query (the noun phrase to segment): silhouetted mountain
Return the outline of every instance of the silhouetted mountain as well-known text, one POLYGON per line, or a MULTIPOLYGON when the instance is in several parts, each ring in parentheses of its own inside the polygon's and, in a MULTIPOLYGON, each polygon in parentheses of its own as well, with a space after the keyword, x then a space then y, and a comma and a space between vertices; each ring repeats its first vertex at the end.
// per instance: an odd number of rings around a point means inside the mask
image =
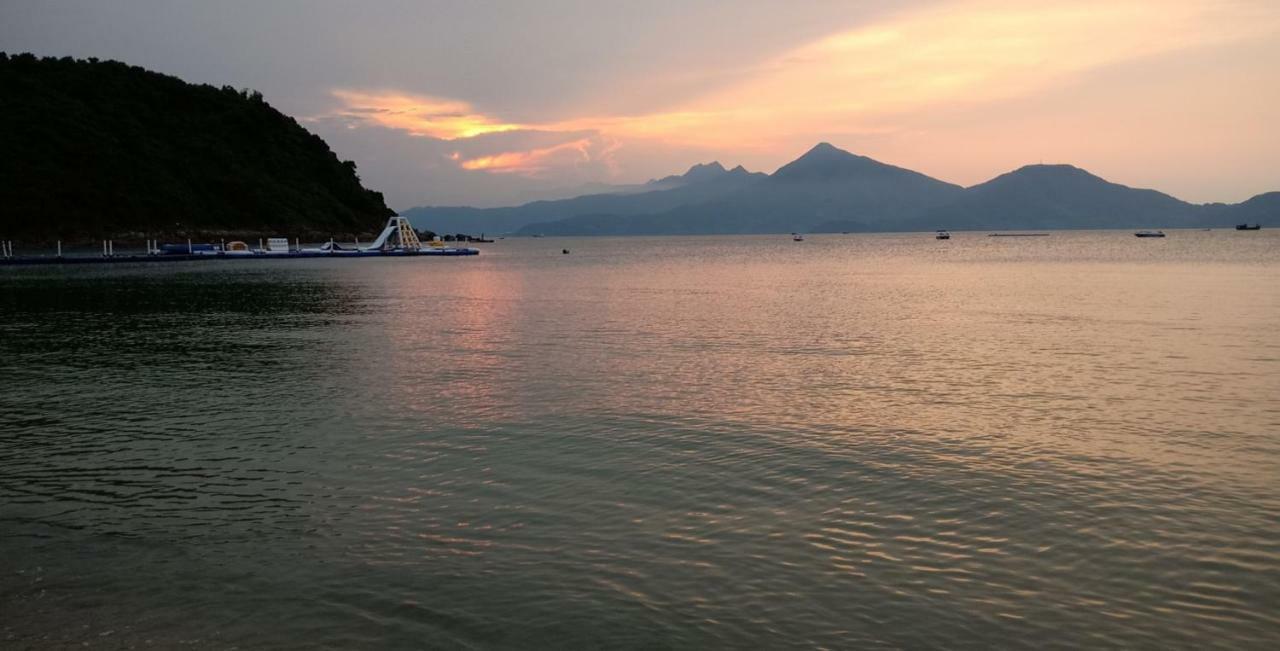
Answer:
POLYGON ((1199 207, 1154 190, 1136 189, 1106 181, 1082 169, 1068 165, 1029 165, 968 189, 954 201, 903 221, 906 227, 962 229, 1048 229, 1174 227, 1194 225, 1202 213, 1199 207))
POLYGON ((267 104, 259 93, 189 84, 179 79, 116 62, 0 55, 0 143, 0 235, 15 239, 90 239, 136 232, 158 235, 215 231, 291 235, 358 233, 376 230, 391 212, 380 194, 362 187, 353 162, 339 160, 325 142, 267 104))
POLYGON ((985 230, 1103 228, 1197 227, 1280 221, 1280 193, 1264 194, 1238 205, 1194 205, 1153 190, 1131 188, 1107 181, 1071 165, 1030 165, 966 189, 821 143, 766 179, 711 201, 684 204, 660 213, 619 215, 608 211, 591 211, 554 221, 529 224, 520 232, 571 235, 588 235, 905 231, 931 230, 935 228, 985 230))
POLYGON ((825 222, 857 223, 857 228, 841 230, 895 230, 894 220, 904 214, 915 214, 953 199, 962 193, 964 189, 909 170, 885 164, 822 143, 767 178, 710 201, 683 204, 666 211, 647 215, 628 215, 626 219, 608 211, 592 211, 555 223, 533 223, 520 230, 525 233, 568 234, 670 234, 753 233, 808 231, 825 222))
POLYGON ((1245 223, 1252 224, 1259 223, 1280 226, 1280 192, 1270 192, 1253 197, 1242 203, 1233 205, 1215 204, 1208 208, 1221 211, 1215 214, 1217 220, 1214 225, 1231 225, 1245 223))
POLYGON ((596 194, 555 201, 539 201, 512 207, 481 209, 458 207, 421 207, 403 211, 418 228, 439 232, 496 233, 514 232, 531 223, 551 221, 582 215, 606 215, 619 216, 659 214, 685 205, 702 203, 733 192, 767 178, 766 174, 749 172, 740 166, 728 171, 718 162, 693 166, 684 174, 650 182, 663 188, 646 192, 596 194))
POLYGON ((695 164, 682 175, 671 175, 660 179, 648 181, 648 186, 666 186, 665 189, 702 181, 713 180, 727 173, 724 167, 717 161, 705 164, 695 164))

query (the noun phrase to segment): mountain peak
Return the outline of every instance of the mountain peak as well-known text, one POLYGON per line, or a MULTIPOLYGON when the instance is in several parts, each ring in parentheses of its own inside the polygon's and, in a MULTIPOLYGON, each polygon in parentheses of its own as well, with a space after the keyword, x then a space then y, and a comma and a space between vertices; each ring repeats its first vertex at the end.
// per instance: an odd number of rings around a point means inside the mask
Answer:
POLYGON ((857 155, 838 148, 826 142, 821 142, 795 160, 780 168, 771 176, 777 180, 827 180, 850 177, 881 174, 894 170, 905 171, 864 156, 857 155))
POLYGON ((696 164, 691 167, 680 177, 687 181, 694 182, 717 177, 726 173, 726 171, 722 164, 717 161, 713 161, 705 164, 696 164))
POLYGON ((797 159, 797 161, 808 160, 837 160, 853 158, 857 158, 857 156, 847 151, 834 146, 829 143, 824 141, 817 144, 797 159))
POLYGON ((1040 163, 1024 165, 1011 173, 1031 174, 1058 174, 1062 173, 1075 174, 1088 174, 1088 172, 1078 167, 1068 164, 1051 164, 1040 163))
POLYGON ((1032 164, 1023 166, 999 176, 977 187, 995 184, 1022 183, 1039 183, 1108 184, 1105 180, 1081 168, 1068 164, 1032 164))
POLYGON ((658 179, 650 180, 646 185, 653 186, 670 186, 677 187, 683 185, 716 180, 730 174, 718 160, 713 162, 694 164, 683 175, 671 175, 658 179))

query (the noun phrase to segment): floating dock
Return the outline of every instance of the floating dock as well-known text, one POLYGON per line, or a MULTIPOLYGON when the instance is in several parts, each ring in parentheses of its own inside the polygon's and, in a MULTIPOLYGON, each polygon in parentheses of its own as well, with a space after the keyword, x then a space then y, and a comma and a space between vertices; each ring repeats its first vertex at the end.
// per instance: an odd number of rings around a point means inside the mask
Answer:
POLYGON ((449 257, 478 255, 480 250, 463 247, 444 247, 438 242, 422 244, 405 217, 396 216, 389 219, 386 228, 370 246, 346 250, 330 242, 318 248, 289 247, 287 238, 271 238, 268 247, 251 250, 241 241, 218 247, 208 244, 158 245, 148 241, 145 254, 131 254, 115 255, 113 244, 105 240, 102 256, 80 255, 62 256, 60 243, 56 255, 13 256, 11 244, 6 243, 0 258, 0 266, 66 265, 146 263, 180 262, 222 260, 348 259, 378 257, 449 257))
POLYGON ((438 248, 418 250, 360 251, 335 251, 331 252, 303 251, 244 255, 240 254, 227 254, 223 252, 204 254, 175 254, 88 256, 17 256, 0 259, 1 266, 95 264, 152 263, 221 260, 275 260, 308 258, 339 259, 381 257, 442 257, 479 255, 479 250, 468 248, 438 248))

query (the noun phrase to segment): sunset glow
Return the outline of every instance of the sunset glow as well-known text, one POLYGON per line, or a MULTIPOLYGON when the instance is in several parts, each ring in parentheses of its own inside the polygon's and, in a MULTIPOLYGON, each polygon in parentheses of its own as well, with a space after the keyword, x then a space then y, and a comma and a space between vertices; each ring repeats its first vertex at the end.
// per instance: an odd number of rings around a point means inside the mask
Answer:
POLYGON ((1067 162, 1123 184, 1154 188, 1193 202, 1240 201, 1280 186, 1280 131, 1272 125, 1280 97, 1280 5, 1274 0, 909 0, 791 4, 780 2, 582 3, 548 0, 548 4, 420 3, 358 9, 340 2, 285 0, 254 12, 253 31, 214 5, 157 15, 125 1, 116 11, 85 2, 83 11, 19 10, 0 29, 10 51, 118 59, 201 83, 259 90, 270 103, 318 135, 398 208, 441 203, 490 207, 562 196, 592 184, 637 184, 715 160, 769 173, 821 142, 963 185, 976 184, 1031 162, 1067 162), (130 39, 106 38, 107 33, 132 33, 130 39), (173 38, 194 29, 201 38, 173 38))
POLYGON ((333 91, 334 96, 343 102, 345 108, 337 114, 355 121, 370 121, 386 127, 406 131, 414 135, 424 135, 448 140, 521 129, 521 125, 500 122, 493 118, 476 113, 470 105, 463 101, 413 95, 401 92, 363 92, 338 89, 333 91))
MULTIPOLYGON (((1078 156, 1081 138, 1109 130, 1096 120, 1070 120, 1060 127, 1042 130, 1032 153, 1020 126, 1028 117, 1022 104, 1129 66, 1155 65, 1166 58, 1240 44, 1268 43, 1280 34, 1280 15, 1265 3, 1177 0, 1163 3, 1083 1, 1012 2, 984 0, 936 4, 831 34, 753 64, 736 82, 666 99, 664 109, 639 113, 567 115, 525 121, 489 112, 462 99, 418 95, 402 90, 333 90, 340 105, 332 112, 356 125, 367 124, 455 142, 505 132, 513 136, 457 158, 461 170, 531 176, 554 175, 556 168, 600 161, 614 175, 635 174, 626 158, 631 149, 730 152, 764 169, 781 164, 816 140, 830 139, 854 149, 965 182, 976 182, 1002 171, 999 166, 1049 154, 1062 159, 1078 156), (955 166, 974 131, 983 133, 983 153, 955 166), (936 145, 927 160, 913 160, 914 141, 924 134, 936 145), (1003 135, 986 126, 1004 114, 1011 128, 1003 135), (611 147, 593 147, 585 136, 614 143, 611 147), (939 132, 938 122, 964 121, 939 132)), ((1154 134, 1172 128, 1167 105, 1135 126, 1129 137, 1151 140, 1176 137, 1177 133, 1154 134)), ((1235 98, 1233 107, 1245 110, 1277 95, 1273 85, 1235 98)), ((1177 92, 1177 78, 1159 81, 1170 92, 1177 92)), ((1089 87, 1080 96, 1114 91, 1089 87)))
POLYGON ((547 147, 525 151, 505 152, 489 156, 483 156, 460 161, 460 166, 467 170, 482 170, 497 173, 515 173, 535 175, 546 170, 559 159, 571 165, 574 160, 583 161, 591 159, 591 141, 587 138, 547 147))

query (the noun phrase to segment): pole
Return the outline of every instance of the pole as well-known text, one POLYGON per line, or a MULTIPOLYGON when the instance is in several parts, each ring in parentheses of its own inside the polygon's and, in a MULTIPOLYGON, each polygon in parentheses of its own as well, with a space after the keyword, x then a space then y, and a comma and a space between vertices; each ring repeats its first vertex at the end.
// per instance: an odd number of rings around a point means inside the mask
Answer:
POLYGON ((57 242, 57 257, 61 258, 62 256, 62 251, 61 242, 59 239, 57 242))
POLYGON ((108 252, 109 257, 114 257, 114 249, 113 240, 108 240, 108 252))
POLYGON ((300 238, 296 237, 295 238, 295 249, 298 253, 299 252, 301 251, 300 244, 300 238))

